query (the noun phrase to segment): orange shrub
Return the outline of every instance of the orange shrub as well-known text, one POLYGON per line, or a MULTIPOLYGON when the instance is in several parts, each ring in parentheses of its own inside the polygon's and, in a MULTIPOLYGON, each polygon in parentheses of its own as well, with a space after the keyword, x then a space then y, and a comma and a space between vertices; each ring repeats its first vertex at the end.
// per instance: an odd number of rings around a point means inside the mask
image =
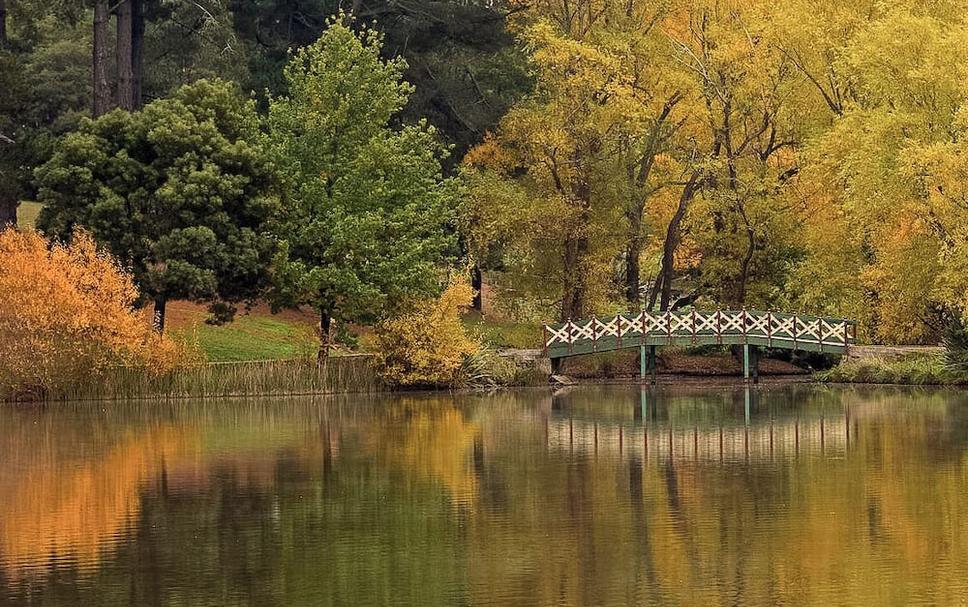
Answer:
POLYGON ((179 346, 153 331, 150 317, 133 309, 138 295, 131 278, 110 255, 98 251, 92 239, 78 231, 69 245, 49 245, 37 232, 0 231, 0 396, 40 396, 46 391, 80 381, 89 381, 112 365, 139 366, 151 373, 164 373, 173 368, 183 354, 179 346))

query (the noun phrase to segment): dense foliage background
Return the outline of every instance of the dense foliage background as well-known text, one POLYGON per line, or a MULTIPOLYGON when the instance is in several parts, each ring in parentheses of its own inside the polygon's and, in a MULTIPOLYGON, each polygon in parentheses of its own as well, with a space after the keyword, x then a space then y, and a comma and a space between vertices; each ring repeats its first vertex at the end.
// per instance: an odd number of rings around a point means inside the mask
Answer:
MULTIPOLYGON (((968 312, 968 159, 962 138, 968 125, 968 26, 964 0, 878 2, 722 0, 546 0, 499 2, 236 0, 0 0, 0 224, 11 219, 20 200, 51 201, 53 170, 72 146, 114 144, 104 162, 116 165, 120 156, 150 168, 160 189, 177 182, 178 155, 170 150, 147 151, 130 126, 177 111, 180 87, 217 78, 242 98, 259 125, 237 140, 264 152, 278 181, 270 184, 290 227, 301 216, 302 232, 265 224, 288 261, 275 284, 279 304, 310 303, 324 315, 369 322, 397 311, 409 294, 427 295, 428 267, 411 276, 397 267, 374 271, 362 259, 400 260, 432 240, 437 251, 419 261, 438 265, 437 289, 444 285, 446 259, 465 254, 486 274, 491 303, 506 316, 521 321, 573 317, 631 307, 759 307, 858 318, 866 340, 937 343, 946 325, 968 312), (335 41, 329 53, 349 58, 356 43, 372 49, 409 87, 380 112, 350 114, 366 137, 354 139, 317 114, 318 141, 348 141, 354 159, 367 155, 375 181, 363 182, 319 148, 286 149, 296 124, 315 111, 341 112, 339 103, 313 108, 293 88, 291 52, 316 43, 335 24, 358 33, 335 41), (414 231, 415 208, 403 212, 399 230, 382 233, 361 217, 373 196, 390 202, 380 212, 388 226, 409 198, 435 211, 422 219, 427 234, 414 231), (437 197, 442 186, 459 201, 457 222, 437 197), (136 114, 83 123, 117 108, 136 114), (392 275, 415 287, 394 293, 392 275), (371 226, 338 241, 348 225, 371 226), (424 167, 390 176, 388 166, 424 167), (450 238, 458 244, 453 256, 440 248, 450 238), (326 190, 341 180, 348 187, 343 193, 326 190)), ((211 254, 192 262, 184 281, 142 291, 223 303, 258 296, 274 279, 260 260, 244 290, 231 279, 240 256, 211 254)), ((133 200, 100 169, 91 166, 91 200, 133 200)), ((78 222, 107 244, 117 241, 81 213, 53 231, 67 234, 78 222)), ((196 214, 159 227, 178 230, 237 218, 196 214)), ((137 245, 159 257, 159 234, 147 234, 137 245)), ((209 146, 214 166, 237 163, 209 146)), ((143 267, 166 271, 173 266, 150 259, 143 267)), ((342 75, 333 67, 322 78, 340 84, 342 75)), ((180 233, 182 251, 201 253, 180 233)), ((354 111, 367 99, 343 97, 354 111)), ((255 241, 236 251, 267 251, 255 241)), ((114 225, 131 239, 141 231, 114 225)), ((65 209, 77 198, 60 192, 65 209)))

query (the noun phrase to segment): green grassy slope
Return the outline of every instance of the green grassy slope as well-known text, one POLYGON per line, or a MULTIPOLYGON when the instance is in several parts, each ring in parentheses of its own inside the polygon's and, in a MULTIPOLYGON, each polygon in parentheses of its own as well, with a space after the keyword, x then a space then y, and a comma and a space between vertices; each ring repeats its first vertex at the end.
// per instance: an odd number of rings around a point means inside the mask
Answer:
POLYGON ((19 227, 23 229, 33 228, 35 226, 37 218, 43 205, 39 203, 23 201, 18 209, 17 222, 19 227))

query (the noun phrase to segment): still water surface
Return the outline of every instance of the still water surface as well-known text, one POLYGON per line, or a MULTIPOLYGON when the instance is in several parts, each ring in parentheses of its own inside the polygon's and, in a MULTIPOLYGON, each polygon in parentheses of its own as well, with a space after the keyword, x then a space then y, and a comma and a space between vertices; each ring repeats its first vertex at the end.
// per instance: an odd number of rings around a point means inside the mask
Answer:
POLYGON ((43 407, 0 407, 0 605, 420 605, 703 605, 968 605, 968 392, 825 388, 803 385, 746 390, 730 388, 580 388, 554 395, 543 389, 485 396, 449 395, 80 404, 43 407))

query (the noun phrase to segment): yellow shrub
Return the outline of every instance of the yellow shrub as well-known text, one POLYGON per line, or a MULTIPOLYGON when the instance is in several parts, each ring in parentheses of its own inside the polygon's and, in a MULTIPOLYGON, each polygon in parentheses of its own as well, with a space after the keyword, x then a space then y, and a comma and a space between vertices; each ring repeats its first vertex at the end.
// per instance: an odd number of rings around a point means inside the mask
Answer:
POLYGON ((109 254, 98 252, 90 236, 77 232, 70 245, 50 246, 37 232, 19 232, 9 229, 0 232, 0 389, 0 395, 34 395, 79 381, 89 381, 110 365, 142 366, 148 373, 164 373, 176 365, 183 354, 178 345, 154 332, 149 317, 134 310, 137 292, 131 278, 109 254))
POLYGON ((386 381, 393 385, 414 386, 426 385, 441 386, 452 385, 465 358, 479 351, 479 344, 468 335, 461 321, 461 311, 471 304, 474 291, 466 281, 454 280, 438 299, 420 302, 413 310, 384 322, 379 328, 377 334, 378 349, 383 365, 383 374, 386 381))

